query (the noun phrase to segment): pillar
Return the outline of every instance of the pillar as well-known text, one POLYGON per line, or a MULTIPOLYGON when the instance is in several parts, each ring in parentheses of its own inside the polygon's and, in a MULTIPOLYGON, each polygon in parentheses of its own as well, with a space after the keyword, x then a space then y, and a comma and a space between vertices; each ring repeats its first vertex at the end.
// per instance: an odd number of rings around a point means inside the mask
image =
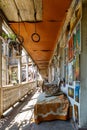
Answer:
MULTIPOLYGON (((0 117, 3 113, 3 99, 2 86, 2 40, 0 38, 0 117)), ((0 16, 0 37, 2 34, 2 18, 0 16)))
POLYGON ((48 81, 51 82, 51 64, 48 68, 48 81))
POLYGON ((6 71, 6 83, 8 86, 9 82, 9 63, 8 65, 9 59, 8 60, 9 56, 9 48, 7 43, 6 50, 7 52, 6 57, 7 55, 6 62, 7 66, 6 71))
POLYGON ((80 79, 81 83, 79 84, 81 84, 80 91, 80 115, 79 119, 80 119, 79 123, 80 127, 85 127, 85 125, 87 129, 87 1, 83 1, 86 3, 83 3, 82 8, 82 12, 81 27, 81 48, 80 63, 80 79))
POLYGON ((26 55, 26 82, 28 82, 28 69, 29 71, 28 67, 29 69, 28 64, 28 55, 26 55))
POLYGON ((20 85, 21 81, 22 73, 21 70, 22 72, 21 65, 21 56, 18 60, 18 81, 20 85))

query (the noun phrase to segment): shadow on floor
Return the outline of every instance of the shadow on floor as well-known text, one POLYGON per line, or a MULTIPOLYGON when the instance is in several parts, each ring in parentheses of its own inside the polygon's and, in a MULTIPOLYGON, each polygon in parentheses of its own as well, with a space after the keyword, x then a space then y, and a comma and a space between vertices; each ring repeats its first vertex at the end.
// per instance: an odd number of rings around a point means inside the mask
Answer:
POLYGON ((26 99, 13 109, 11 113, 7 115, 8 116, 0 120, 1 125, 0 130, 75 130, 71 122, 72 121, 67 120, 69 121, 62 121, 58 120, 46 122, 41 122, 40 124, 36 124, 33 120, 33 107, 35 102, 33 102, 37 99, 35 95, 35 94, 37 95, 38 97, 38 93, 32 94, 34 95, 29 95, 26 99))
POLYGON ((28 124, 23 127, 22 126, 22 130, 75 130, 72 126, 71 122, 70 121, 66 121, 54 120, 56 121, 43 122, 39 124, 34 123, 34 122, 30 124, 28 124))

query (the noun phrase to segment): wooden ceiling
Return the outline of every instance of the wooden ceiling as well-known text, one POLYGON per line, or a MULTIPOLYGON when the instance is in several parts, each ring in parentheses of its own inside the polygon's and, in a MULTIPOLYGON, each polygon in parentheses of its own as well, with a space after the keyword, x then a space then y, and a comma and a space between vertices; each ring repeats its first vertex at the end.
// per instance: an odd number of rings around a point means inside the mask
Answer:
MULTIPOLYGON (((52 57, 61 31, 69 8, 72 1, 73 0, 0 0, 0 7, 7 19, 10 26, 15 33, 18 34, 22 35, 24 39, 24 41, 23 45, 26 50, 30 55, 40 69, 47 69, 47 68, 52 57), (34 32, 35 34, 35 32, 39 34, 40 38, 40 41, 38 42, 34 42, 31 37, 34 32), (19 13, 21 15, 18 15, 18 11, 19 13), (19 24, 20 26, 20 31, 19 28, 19 24), (36 12, 36 16, 35 14, 36 12), (20 21, 20 25, 19 23, 20 21)), ((35 41, 37 38, 38 37, 34 37, 35 41)))

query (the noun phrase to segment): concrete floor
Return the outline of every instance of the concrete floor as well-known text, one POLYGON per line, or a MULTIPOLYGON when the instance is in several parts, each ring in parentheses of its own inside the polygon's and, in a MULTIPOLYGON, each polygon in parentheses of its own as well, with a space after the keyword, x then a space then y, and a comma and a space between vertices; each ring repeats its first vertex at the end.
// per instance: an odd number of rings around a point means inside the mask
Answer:
POLYGON ((43 122, 38 125, 33 122, 32 120, 33 114, 33 110, 34 104, 35 104, 37 100, 37 97, 39 94, 38 90, 34 95, 27 96, 23 101, 15 105, 13 109, 6 115, 5 116, 4 118, 0 119, 0 130, 76 130, 76 128, 75 128, 73 123, 72 122, 68 120, 69 121, 62 121, 58 120, 46 122, 43 122))

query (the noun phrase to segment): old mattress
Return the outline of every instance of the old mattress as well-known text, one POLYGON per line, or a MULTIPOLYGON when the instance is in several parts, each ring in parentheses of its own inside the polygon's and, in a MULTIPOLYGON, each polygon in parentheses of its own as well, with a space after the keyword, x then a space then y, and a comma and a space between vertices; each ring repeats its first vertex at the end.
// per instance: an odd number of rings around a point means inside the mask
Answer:
POLYGON ((62 94, 58 96, 56 96, 46 97, 45 93, 41 93, 38 98, 37 101, 37 102, 34 107, 34 119, 36 123, 40 123, 42 121, 53 120, 58 119, 63 120, 67 120, 68 118, 69 102, 67 97, 63 94, 62 94))

